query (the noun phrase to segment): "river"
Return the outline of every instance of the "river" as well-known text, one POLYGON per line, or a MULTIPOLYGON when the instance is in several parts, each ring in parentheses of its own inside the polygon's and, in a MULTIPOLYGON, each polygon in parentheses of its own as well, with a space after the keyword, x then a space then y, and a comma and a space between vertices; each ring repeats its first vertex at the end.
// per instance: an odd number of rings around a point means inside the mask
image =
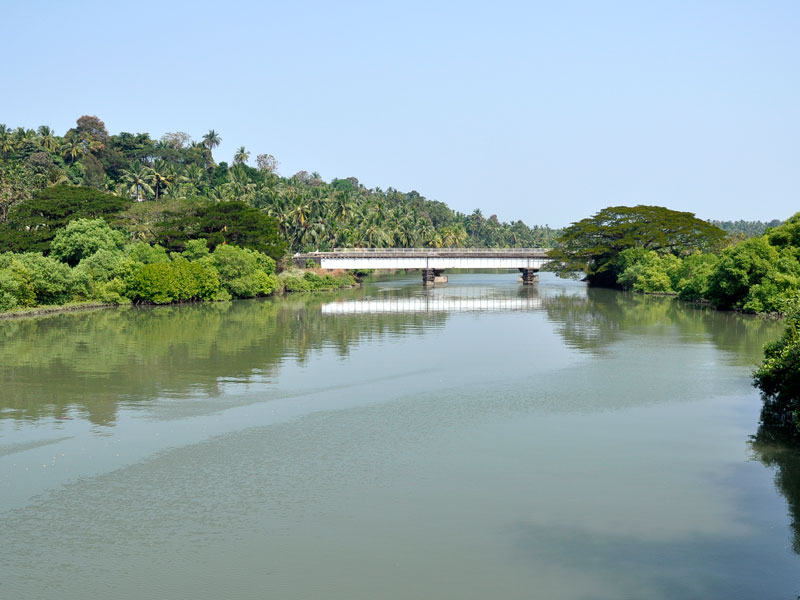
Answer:
POLYGON ((749 379, 763 344, 780 336, 781 323, 698 308, 678 301, 593 289, 543 273, 538 286, 522 287, 512 273, 451 274, 449 284, 423 290, 417 275, 386 277, 343 292, 216 304, 102 310, 0 322, 0 598, 10 599, 439 599, 797 598, 800 593, 800 457, 776 444, 754 443, 761 402, 749 379))

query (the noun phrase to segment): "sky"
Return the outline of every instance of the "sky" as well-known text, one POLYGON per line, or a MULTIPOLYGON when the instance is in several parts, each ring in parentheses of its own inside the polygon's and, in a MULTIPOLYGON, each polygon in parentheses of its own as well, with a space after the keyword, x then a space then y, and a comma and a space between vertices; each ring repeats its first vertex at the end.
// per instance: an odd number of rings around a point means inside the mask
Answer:
POLYGON ((251 165, 260 152, 276 156, 281 174, 318 171, 325 180, 354 176, 365 186, 415 191, 467 214, 479 207, 484 215, 559 228, 613 205, 651 204, 694 213, 702 219, 784 220, 800 209, 800 2, 760 0, 583 1, 401 2, 149 2, 0 0, 5 52, 0 65, 0 122, 11 127, 49 125, 61 136, 83 114, 99 116, 111 132, 149 132, 155 139, 167 132, 185 131, 198 140, 212 127, 223 137, 214 159, 230 161, 239 145, 251 152, 251 165))

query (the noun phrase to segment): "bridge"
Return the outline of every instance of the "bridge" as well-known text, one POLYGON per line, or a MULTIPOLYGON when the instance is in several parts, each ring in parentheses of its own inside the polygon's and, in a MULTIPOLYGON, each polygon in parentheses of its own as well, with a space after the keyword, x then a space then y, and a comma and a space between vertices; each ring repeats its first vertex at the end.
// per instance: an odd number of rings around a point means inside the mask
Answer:
POLYGON ((538 281, 538 271, 549 261, 547 248, 338 248, 330 252, 297 253, 293 258, 296 265, 305 267, 309 259, 324 269, 421 269, 423 285, 447 282, 447 277, 443 274, 446 269, 518 269, 522 274, 522 284, 532 284, 538 281))

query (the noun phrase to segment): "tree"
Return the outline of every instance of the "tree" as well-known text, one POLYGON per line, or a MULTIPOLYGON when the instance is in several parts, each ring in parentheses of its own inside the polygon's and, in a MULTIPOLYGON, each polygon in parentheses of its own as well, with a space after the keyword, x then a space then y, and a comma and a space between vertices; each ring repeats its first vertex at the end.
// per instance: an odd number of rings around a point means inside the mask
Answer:
POLYGON ((51 255, 56 258, 74 267, 83 259, 91 256, 99 250, 121 250, 124 244, 124 237, 122 233, 111 229, 104 219, 79 219, 71 221, 67 226, 56 233, 51 245, 51 255))
POLYGON ((620 273, 615 266, 618 254, 627 248, 641 248, 664 254, 685 255, 697 250, 706 250, 718 246, 726 236, 724 231, 695 217, 692 213, 674 211, 663 207, 640 205, 633 207, 619 206, 605 208, 592 217, 581 220, 566 228, 557 240, 559 247, 551 252, 551 256, 557 263, 557 271, 563 274, 578 271, 585 271, 587 281, 594 285, 613 287, 618 285, 617 279, 620 273))
POLYGON ((64 139, 61 150, 63 156, 70 159, 70 164, 73 165, 76 159, 82 157, 86 152, 86 146, 84 140, 82 140, 79 134, 73 130, 71 130, 64 139))
POLYGON ((246 163, 250 156, 250 152, 246 151, 245 147, 241 146, 236 152, 233 159, 234 165, 237 165, 246 163))
POLYGON ((29 170, 16 163, 0 163, 0 223, 6 223, 9 211, 12 207, 21 203, 29 199, 34 188, 33 177, 33 173, 29 170))
POLYGON ((215 130, 211 129, 208 133, 203 136, 203 143, 211 152, 215 148, 219 146, 222 140, 219 134, 215 130))
POLYGON ((134 163, 130 168, 122 172, 123 181, 128 185, 128 191, 130 195, 135 195, 137 201, 142 201, 141 192, 144 191, 146 195, 153 195, 154 191, 150 184, 154 181, 152 170, 138 163, 134 163))
MULTIPOLYGON (((101 217, 108 220, 131 205, 131 201, 90 188, 56 185, 41 190, 33 194, 31 198, 20 204, 9 216, 7 223, 0 225, 0 250, 10 250, 16 252, 49 252, 51 242, 58 230, 65 227, 69 221, 82 218, 96 218, 101 217)), ((5 180, 0 176, 0 182, 5 180)))
POLYGON ((274 156, 270 154, 259 154, 256 158, 256 162, 258 170, 265 173, 273 173, 277 170, 278 162, 274 156))

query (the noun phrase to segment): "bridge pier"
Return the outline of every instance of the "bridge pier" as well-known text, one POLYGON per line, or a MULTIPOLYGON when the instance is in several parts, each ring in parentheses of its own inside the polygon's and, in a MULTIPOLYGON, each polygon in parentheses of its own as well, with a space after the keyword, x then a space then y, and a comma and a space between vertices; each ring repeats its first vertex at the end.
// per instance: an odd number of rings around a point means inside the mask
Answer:
POLYGON ((538 282, 538 269, 526 268, 519 268, 522 275, 520 279, 523 285, 530 285, 534 284, 538 282))
POLYGON ((447 275, 443 275, 445 269, 436 269, 424 268, 421 270, 422 274, 422 282, 424 286, 433 285, 436 283, 447 283, 448 279, 447 275))

